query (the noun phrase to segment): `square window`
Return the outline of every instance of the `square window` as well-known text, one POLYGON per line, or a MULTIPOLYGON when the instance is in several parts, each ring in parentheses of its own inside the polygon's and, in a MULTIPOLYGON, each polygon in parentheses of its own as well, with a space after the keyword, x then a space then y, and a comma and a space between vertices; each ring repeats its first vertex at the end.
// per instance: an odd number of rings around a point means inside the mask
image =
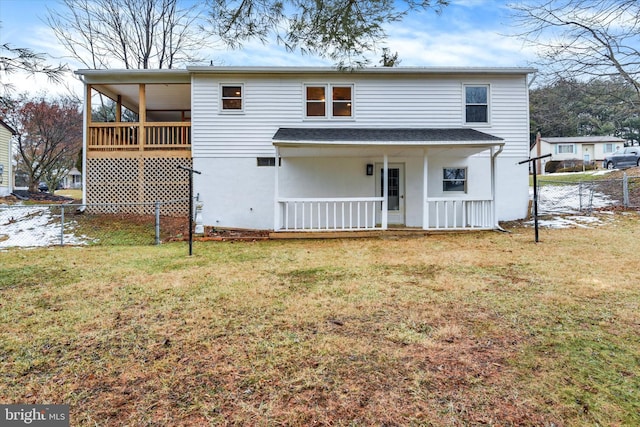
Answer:
POLYGON ((221 102, 223 111, 243 111, 243 89, 242 85, 223 85, 221 89, 221 102))
POLYGON ((481 85, 477 86, 465 86, 465 123, 488 123, 488 108, 489 104, 488 99, 488 91, 489 87, 486 85, 481 85))
POLYGON ((323 85, 305 85, 305 117, 310 118, 349 118, 353 116, 353 85, 338 85, 327 84, 323 85))
POLYGON ((443 192, 466 192, 467 172, 467 168, 443 168, 443 192))
POLYGON ((603 152, 606 153, 612 153, 615 151, 614 144, 612 143, 605 143, 604 145, 603 152))

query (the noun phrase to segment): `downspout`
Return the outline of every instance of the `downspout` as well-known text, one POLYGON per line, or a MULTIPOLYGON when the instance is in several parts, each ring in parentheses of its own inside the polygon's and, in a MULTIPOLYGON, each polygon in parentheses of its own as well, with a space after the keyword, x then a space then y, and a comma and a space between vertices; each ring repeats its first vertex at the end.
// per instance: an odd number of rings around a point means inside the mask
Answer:
POLYGON ((90 114, 89 107, 91 88, 87 84, 83 75, 78 78, 82 81, 84 89, 83 118, 83 137, 82 160, 82 200, 83 206, 80 208, 83 212, 86 208, 87 198, 87 177, 88 173, 87 168, 87 148, 88 144, 87 141, 88 125, 89 121, 88 114, 90 114))
POLYGON ((280 216, 281 212, 279 202, 279 174, 280 156, 279 147, 275 145, 275 159, 274 182, 274 231, 276 232, 281 229, 281 220, 280 216))
MULTIPOLYGON (((499 226, 497 218, 496 199, 495 197, 496 193, 496 178, 495 174, 496 170, 496 159, 499 154, 503 151, 504 145, 500 145, 497 152, 493 153, 491 157, 491 181, 492 203, 492 213, 494 224, 494 229, 501 231, 506 231, 499 226)), ((492 151, 495 149, 492 147, 492 151)))

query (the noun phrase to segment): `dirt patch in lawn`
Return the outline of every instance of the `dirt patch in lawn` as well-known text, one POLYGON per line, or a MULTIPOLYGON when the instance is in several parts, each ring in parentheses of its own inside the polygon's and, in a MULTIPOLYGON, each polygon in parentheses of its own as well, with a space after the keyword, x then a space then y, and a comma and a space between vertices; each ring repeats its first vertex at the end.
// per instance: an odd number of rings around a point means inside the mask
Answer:
POLYGON ((27 201, 45 204, 54 204, 71 203, 75 201, 72 198, 56 195, 46 192, 32 192, 19 190, 21 191, 16 191, 11 195, 3 197, 0 197, 0 204, 9 204, 9 205, 27 201))

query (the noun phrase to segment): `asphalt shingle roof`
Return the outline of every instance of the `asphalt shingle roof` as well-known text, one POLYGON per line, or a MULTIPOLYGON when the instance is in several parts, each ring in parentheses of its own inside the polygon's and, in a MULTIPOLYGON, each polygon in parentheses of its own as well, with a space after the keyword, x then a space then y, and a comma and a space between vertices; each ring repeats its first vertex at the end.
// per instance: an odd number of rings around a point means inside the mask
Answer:
POLYGON ((467 128, 346 128, 280 128, 273 137, 273 142, 317 142, 321 143, 338 142, 369 142, 373 143, 430 142, 498 142, 504 139, 485 133, 467 128))

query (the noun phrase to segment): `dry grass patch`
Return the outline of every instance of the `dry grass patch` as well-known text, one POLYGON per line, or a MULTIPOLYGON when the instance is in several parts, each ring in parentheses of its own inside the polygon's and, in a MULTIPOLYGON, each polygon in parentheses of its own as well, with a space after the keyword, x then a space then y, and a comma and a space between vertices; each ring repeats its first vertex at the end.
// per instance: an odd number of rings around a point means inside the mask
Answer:
POLYGON ((465 425, 632 425, 640 423, 639 378, 640 294, 635 263, 622 261, 635 251, 640 224, 637 217, 618 215, 613 223, 596 229, 542 230, 542 244, 533 244, 531 229, 514 228, 510 234, 488 233, 431 236, 426 238, 316 241, 270 241, 247 243, 196 243, 193 257, 185 256, 185 244, 168 244, 158 247, 100 247, 0 252, 3 273, 0 279, 0 403, 69 403, 74 425, 465 425))

